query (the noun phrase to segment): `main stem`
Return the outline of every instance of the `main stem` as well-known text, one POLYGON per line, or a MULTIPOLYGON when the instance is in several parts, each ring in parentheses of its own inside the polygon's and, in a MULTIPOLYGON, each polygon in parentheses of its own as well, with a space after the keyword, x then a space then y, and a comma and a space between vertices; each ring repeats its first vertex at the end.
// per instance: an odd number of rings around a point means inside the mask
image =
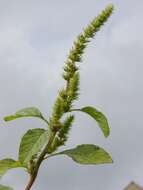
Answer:
MULTIPOLYGON (((56 135, 56 131, 50 131, 51 134, 50 135, 49 140, 47 144, 40 155, 38 159, 36 164, 35 164, 36 166, 32 174, 30 174, 30 176, 29 181, 25 189, 26 190, 30 190, 32 186, 35 181, 36 178, 39 170, 39 168, 41 164, 44 159, 45 156, 47 152, 47 150, 51 145, 56 135)), ((69 80, 68 82, 67 80, 66 87, 66 91, 68 91, 69 80)), ((47 124, 50 124, 47 122, 46 120, 47 124)))
POLYGON ((37 176, 38 175, 30 175, 30 178, 28 183, 25 189, 26 190, 30 190, 37 176))
POLYGON ((39 169, 39 168, 41 164, 44 159, 45 156, 47 152, 48 147, 52 144, 53 141, 56 134, 56 132, 52 132, 52 130, 50 136, 48 143, 47 144, 40 155, 38 159, 36 164, 34 165, 36 165, 34 170, 30 175, 29 181, 25 189, 26 190, 30 190, 33 184, 34 183, 38 173, 39 169))

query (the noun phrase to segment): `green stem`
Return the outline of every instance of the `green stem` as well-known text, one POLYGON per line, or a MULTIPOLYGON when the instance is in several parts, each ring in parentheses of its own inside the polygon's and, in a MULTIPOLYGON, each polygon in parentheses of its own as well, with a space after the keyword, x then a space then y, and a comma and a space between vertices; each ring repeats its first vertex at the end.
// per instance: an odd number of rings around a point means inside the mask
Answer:
POLYGON ((30 178, 28 183, 25 189, 26 190, 30 190, 37 176, 37 174, 33 175, 30 175, 30 178))
MULTIPOLYGON (((57 132, 55 131, 50 131, 51 134, 50 135, 49 140, 47 144, 41 153, 35 165, 35 168, 33 172, 32 173, 31 175, 30 173, 30 178, 28 183, 25 189, 26 190, 30 190, 36 178, 41 164, 43 160, 44 160, 49 157, 51 156, 49 156, 45 157, 46 153, 47 155, 47 150, 51 145, 55 137, 57 132)), ((66 87, 66 91, 68 91, 69 80, 68 82, 67 80, 66 87)), ((40 117, 46 122, 49 126, 49 122, 43 117, 40 117)))
POLYGON ((47 152, 47 150, 51 145, 55 137, 56 133, 57 132, 52 132, 51 130, 51 132, 48 143, 47 144, 41 153, 35 165, 36 166, 34 170, 30 175, 30 178, 28 183, 25 189, 26 190, 30 190, 36 178, 41 164, 44 159, 45 156, 47 152))
POLYGON ((44 122, 46 122, 47 125, 49 125, 49 123, 42 115, 41 118, 44 122))
POLYGON ((82 109, 70 109, 69 112, 76 111, 80 111, 82 109))

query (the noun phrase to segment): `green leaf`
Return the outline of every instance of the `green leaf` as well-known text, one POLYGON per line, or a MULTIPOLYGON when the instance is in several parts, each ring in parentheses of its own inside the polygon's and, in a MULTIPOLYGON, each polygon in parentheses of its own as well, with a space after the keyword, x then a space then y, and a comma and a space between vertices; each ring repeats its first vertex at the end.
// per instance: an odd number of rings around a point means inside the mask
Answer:
POLYGON ((11 187, 0 185, 0 190, 13 190, 11 187))
POLYGON ((13 115, 8 116, 4 117, 5 122, 6 121, 9 121, 17 119, 23 117, 36 117, 44 119, 43 118, 43 117, 41 113, 38 109, 39 108, 33 107, 28 107, 30 108, 25 108, 18 111, 13 115))
POLYGON ((19 167, 22 167, 20 163, 19 162, 12 159, 8 159, 10 158, 6 159, 0 160, 0 177, 2 177, 8 170, 19 167))
POLYGON ((80 111, 85 113, 89 115, 94 119, 96 120, 103 133, 105 137, 108 137, 110 133, 110 130, 106 116, 95 108, 90 106, 86 106, 88 107, 84 107, 80 109, 75 109, 71 111, 80 111))
POLYGON ((70 157, 76 162, 80 164, 100 164, 111 163, 113 162, 112 159, 108 153, 103 149, 95 145, 89 144, 82 144, 84 145, 80 145, 73 149, 66 150, 59 153, 55 154, 56 155, 64 154, 70 157))
POLYGON ((39 153, 39 152, 43 147, 48 140, 48 131, 44 129, 36 128, 37 129, 28 130, 26 134, 23 136, 20 144, 19 153, 19 161, 25 166, 27 166, 28 162, 36 155, 39 153))

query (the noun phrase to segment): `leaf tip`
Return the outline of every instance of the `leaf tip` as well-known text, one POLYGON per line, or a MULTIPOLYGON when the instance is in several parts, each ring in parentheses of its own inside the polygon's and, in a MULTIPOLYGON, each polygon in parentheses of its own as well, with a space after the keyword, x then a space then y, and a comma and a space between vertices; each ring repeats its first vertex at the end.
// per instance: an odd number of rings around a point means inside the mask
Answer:
POLYGON ((110 131, 108 127, 108 130, 105 134, 104 132, 104 137, 107 138, 110 136, 110 131))
POLYGON ((4 117, 3 120, 7 122, 8 121, 10 121, 10 117, 8 116, 4 117))

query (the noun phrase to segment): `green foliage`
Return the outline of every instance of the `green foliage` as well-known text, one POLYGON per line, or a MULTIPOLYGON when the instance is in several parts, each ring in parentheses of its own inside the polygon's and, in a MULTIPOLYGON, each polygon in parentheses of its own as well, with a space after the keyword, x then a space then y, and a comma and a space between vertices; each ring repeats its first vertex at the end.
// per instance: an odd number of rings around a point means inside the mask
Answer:
POLYGON ((0 185, 0 190, 13 190, 11 187, 0 185))
MULTIPOLYGON (((8 170, 14 168, 18 167, 22 167, 26 168, 30 176, 30 180, 25 190, 29 190, 33 184, 37 176, 41 163, 46 159, 53 156, 60 155, 66 155, 70 157, 78 163, 83 164, 99 164, 112 163, 112 160, 110 156, 104 149, 99 147, 95 145, 88 144, 80 145, 75 148, 67 150, 57 153, 58 147, 65 145, 68 139, 69 133, 75 117, 76 116, 67 114, 73 111, 78 111, 83 112, 89 115, 96 120, 103 133, 105 137, 108 137, 110 132, 108 123, 107 119, 104 114, 100 112, 96 109, 90 106, 79 109, 74 108, 74 101, 78 100, 79 96, 80 78, 79 71, 79 67, 78 63, 82 61, 83 54, 88 44, 95 35, 100 29, 101 27, 107 20, 112 13, 113 9, 113 5, 108 5, 96 18, 92 20, 89 24, 77 38, 73 45, 65 62, 63 77, 66 83, 64 87, 60 90, 54 104, 51 116, 47 119, 45 119, 40 111, 35 107, 31 107, 22 109, 18 111, 13 115, 8 116, 4 118, 5 121, 9 121, 20 118, 27 117, 36 117, 42 119, 47 125, 47 129, 40 128, 28 130, 24 135, 21 140, 19 151, 18 161, 11 159, 6 159, 0 160, 0 176, 4 175, 8 170)), ((0 186, 0 189, 4 189, 11 190, 8 187, 0 186)))
POLYGON ((60 155, 62 154, 66 155, 70 157, 76 162, 80 164, 100 164, 111 163, 113 162, 112 159, 108 153, 103 149, 95 145, 89 144, 84 144, 82 145, 78 145, 76 148, 67 150, 64 151, 56 154, 56 155, 60 155))
POLYGON ((8 116, 4 117, 5 122, 6 121, 9 121, 24 117, 36 117, 41 119, 45 121, 47 120, 42 116, 42 114, 39 110, 38 108, 34 107, 28 107, 30 108, 25 108, 18 111, 13 115, 8 116))
POLYGON ((19 167, 23 167, 22 166, 19 161, 16 161, 12 159, 8 158, 1 160, 0 161, 0 177, 2 177, 8 170, 19 167))
POLYGON ((88 107, 84 107, 80 109, 74 109, 70 111, 80 111, 85 113, 89 115, 98 122, 99 126, 101 129, 105 137, 108 137, 110 133, 110 130, 106 116, 95 108, 90 106, 86 106, 88 107))
POLYGON ((36 160, 38 154, 41 150, 48 140, 48 134, 47 130, 38 128, 36 129, 28 130, 26 134, 23 136, 20 144, 19 153, 19 160, 22 165, 27 167, 31 160, 35 161, 35 158, 36 160))

